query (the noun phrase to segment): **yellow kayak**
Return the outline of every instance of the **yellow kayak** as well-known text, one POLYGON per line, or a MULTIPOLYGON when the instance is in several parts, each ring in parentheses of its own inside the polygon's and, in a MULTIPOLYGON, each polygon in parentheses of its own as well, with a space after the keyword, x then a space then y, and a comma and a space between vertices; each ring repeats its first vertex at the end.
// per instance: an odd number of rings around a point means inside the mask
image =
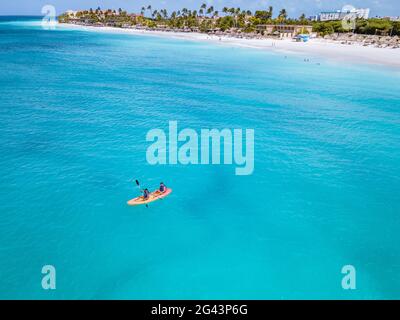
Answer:
POLYGON ((165 192, 161 192, 158 190, 151 192, 148 198, 149 199, 144 200, 144 197, 142 196, 137 197, 128 201, 127 204, 131 206, 141 205, 150 203, 163 198, 167 197, 172 191, 172 189, 168 188, 167 188, 165 192))

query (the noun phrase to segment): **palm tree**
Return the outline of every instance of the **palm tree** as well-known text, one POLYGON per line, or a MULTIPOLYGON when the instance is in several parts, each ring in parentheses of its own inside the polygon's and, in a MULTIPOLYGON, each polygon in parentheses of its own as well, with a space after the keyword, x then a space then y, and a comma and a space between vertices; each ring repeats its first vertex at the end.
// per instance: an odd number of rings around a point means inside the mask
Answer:
POLYGON ((235 23, 235 27, 237 27, 237 22, 238 18, 237 20, 239 13, 240 15, 241 9, 239 8, 231 8, 231 12, 234 17, 235 23))
POLYGON ((210 6, 207 11, 207 15, 209 15, 214 11, 214 7, 212 6, 210 6))
POLYGON ((168 19, 168 14, 167 9, 166 9, 162 10, 162 11, 164 19, 168 19))
POLYGON ((223 11, 223 13, 227 14, 229 11, 228 7, 224 7, 222 11, 223 11))
POLYGON ((307 22, 307 20, 305 14, 303 13, 299 18, 300 23, 302 24, 306 24, 307 22))
POLYGON ((148 9, 151 16, 152 14, 152 7, 153 6, 149 5, 147 7, 147 11, 148 9))
POLYGON ((278 17, 281 21, 285 21, 287 18, 287 14, 286 9, 282 9, 279 14, 278 17))
POLYGON ((268 13, 269 19, 271 19, 273 15, 273 7, 271 6, 269 6, 268 13))

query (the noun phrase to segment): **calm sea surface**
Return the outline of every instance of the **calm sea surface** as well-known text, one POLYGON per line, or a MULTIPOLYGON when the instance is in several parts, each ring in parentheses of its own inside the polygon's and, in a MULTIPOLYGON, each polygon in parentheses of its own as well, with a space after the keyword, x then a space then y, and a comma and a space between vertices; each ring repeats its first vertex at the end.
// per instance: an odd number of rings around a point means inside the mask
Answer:
POLYGON ((0 298, 89 298, 230 298, 234 299, 299 298, 375 298, 400 299, 400 71, 371 66, 343 64, 313 58, 306 64, 303 56, 289 56, 257 50, 148 36, 123 35, 63 29, 44 31, 38 22, 27 18, 2 17, 0 26, 0 298), (167 129, 169 120, 177 120, 179 128, 255 129, 255 170, 251 176, 236 176, 233 165, 151 166, 146 162, 146 133, 153 128, 167 129), (174 190, 169 197, 145 207, 128 207, 125 202, 139 194, 133 180, 138 178, 143 186, 154 190, 162 180, 174 190), (57 273, 57 290, 47 292, 41 288, 41 267, 48 264, 55 266, 57 273), (357 290, 346 291, 341 288, 342 266, 351 264, 357 270, 357 290))

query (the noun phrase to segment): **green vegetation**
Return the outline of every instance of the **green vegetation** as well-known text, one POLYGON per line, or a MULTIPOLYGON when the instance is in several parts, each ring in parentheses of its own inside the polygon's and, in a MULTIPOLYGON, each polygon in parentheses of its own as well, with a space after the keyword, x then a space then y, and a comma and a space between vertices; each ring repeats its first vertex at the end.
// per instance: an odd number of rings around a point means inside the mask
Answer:
POLYGON ((198 30, 202 32, 206 32, 210 30, 218 30, 225 31, 231 29, 239 29, 243 32, 249 33, 257 31, 257 25, 276 25, 280 24, 295 25, 309 25, 313 26, 313 31, 318 33, 323 36, 335 33, 340 33, 353 32, 361 34, 378 35, 400 35, 400 22, 394 22, 384 19, 379 19, 375 18, 366 20, 360 19, 356 21, 356 25, 354 30, 347 30, 343 29, 341 21, 336 21, 320 22, 308 20, 304 14, 295 19, 289 18, 286 9, 281 9, 274 18, 274 8, 271 6, 265 10, 258 10, 253 13, 249 10, 243 10, 239 8, 232 8, 224 7, 221 13, 212 6, 208 6, 204 3, 196 10, 192 10, 185 8, 173 12, 169 14, 166 9, 158 10, 153 8, 151 5, 143 6, 139 15, 129 14, 121 9, 117 10, 101 10, 101 8, 87 10, 78 12, 73 16, 67 13, 59 16, 59 22, 69 22, 78 21, 78 23, 106 25, 119 27, 134 26, 142 26, 152 28, 172 28, 198 30))
MULTIPOLYGON (((384 19, 373 18, 368 20, 360 19, 356 21, 354 32, 358 34, 379 35, 400 35, 400 22, 394 22, 384 19)), ((338 33, 353 32, 353 30, 347 31, 343 29, 341 21, 329 21, 325 22, 313 22, 313 30, 321 34, 322 35, 326 35, 334 33, 338 33)))
POLYGON ((400 35, 400 22, 393 22, 385 19, 381 19, 373 18, 375 19, 363 20, 357 21, 356 29, 355 32, 362 34, 395 35, 400 35))
POLYGON ((61 22, 70 22, 74 20, 78 19, 89 24, 110 24, 121 27, 125 24, 132 25, 139 23, 136 19, 132 19, 132 16, 127 13, 120 8, 118 11, 109 9, 103 11, 100 7, 95 10, 91 9, 90 10, 78 11, 74 17, 72 17, 67 13, 62 14, 57 18, 61 22))

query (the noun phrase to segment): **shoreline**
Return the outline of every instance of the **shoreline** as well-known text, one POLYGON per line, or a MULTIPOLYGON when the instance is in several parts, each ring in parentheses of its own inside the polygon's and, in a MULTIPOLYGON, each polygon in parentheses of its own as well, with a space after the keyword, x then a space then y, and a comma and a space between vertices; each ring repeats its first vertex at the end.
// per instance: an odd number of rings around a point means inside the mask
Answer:
POLYGON ((312 39, 307 42, 296 42, 289 39, 282 40, 269 38, 265 39, 253 39, 237 38, 225 36, 210 35, 203 33, 189 32, 191 33, 177 32, 158 31, 135 29, 128 29, 112 27, 102 27, 88 26, 64 23, 59 23, 56 27, 77 29, 85 31, 93 31, 109 33, 154 36, 186 40, 206 42, 225 45, 230 45, 238 47, 250 48, 274 52, 297 55, 301 54, 308 55, 304 58, 309 58, 310 56, 327 59, 332 61, 383 66, 400 68, 400 49, 383 48, 379 48, 354 44, 349 45, 323 39, 312 39))

